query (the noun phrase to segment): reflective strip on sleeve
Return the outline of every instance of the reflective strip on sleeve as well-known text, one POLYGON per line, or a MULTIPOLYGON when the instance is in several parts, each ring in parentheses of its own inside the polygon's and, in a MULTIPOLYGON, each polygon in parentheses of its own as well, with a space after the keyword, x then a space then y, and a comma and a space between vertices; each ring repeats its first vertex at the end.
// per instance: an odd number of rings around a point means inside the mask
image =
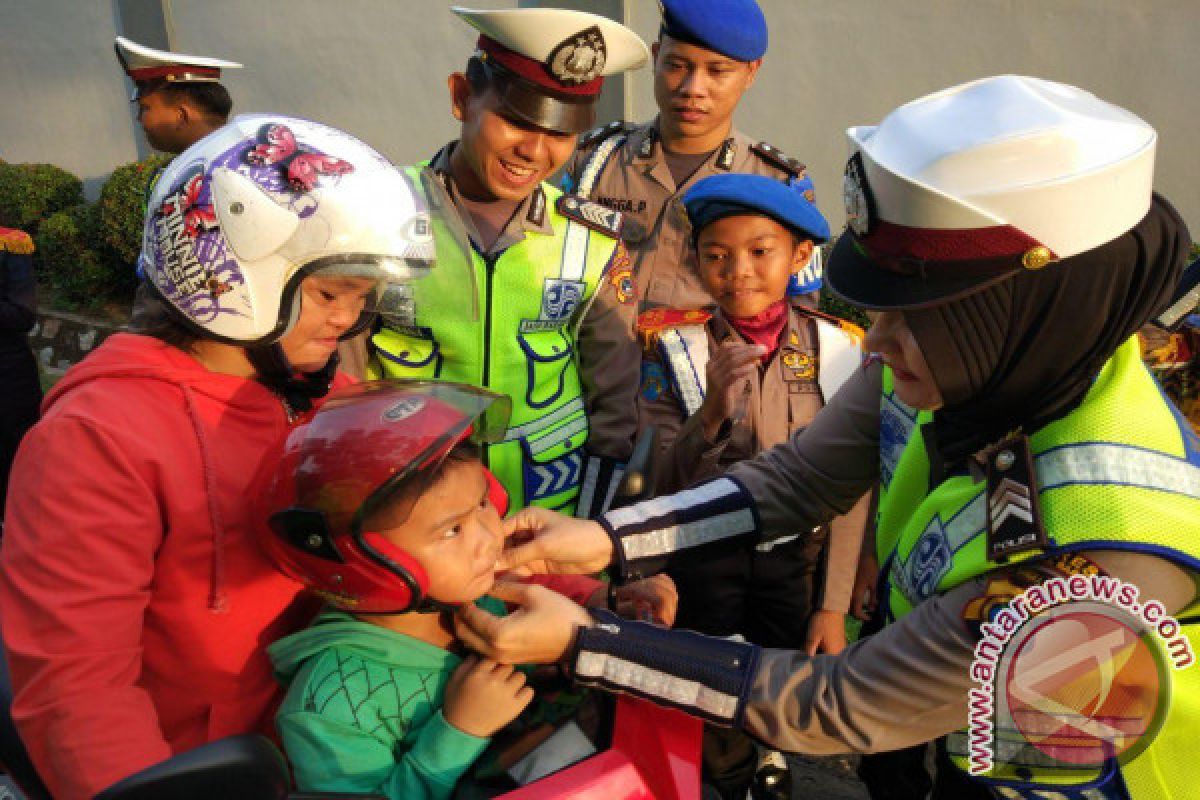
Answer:
POLYGON ((655 669, 603 653, 585 652, 580 654, 576 664, 576 676, 583 682, 594 681, 613 689, 624 690, 641 696, 700 713, 711 719, 732 722, 738 712, 739 698, 735 695, 721 693, 697 681, 683 679, 655 669))
POLYGON ((752 508, 752 500, 739 484, 729 478, 719 478, 676 494, 654 499, 609 512, 602 517, 620 542, 625 558, 631 561, 659 556, 729 538, 756 533, 757 521, 752 508))
POLYGON ((1041 491, 1077 484, 1110 484, 1156 490, 1200 498, 1200 468, 1183 459, 1163 453, 1132 446, 1106 443, 1082 443, 1062 446, 1045 451, 1036 457, 1035 464, 1041 491))

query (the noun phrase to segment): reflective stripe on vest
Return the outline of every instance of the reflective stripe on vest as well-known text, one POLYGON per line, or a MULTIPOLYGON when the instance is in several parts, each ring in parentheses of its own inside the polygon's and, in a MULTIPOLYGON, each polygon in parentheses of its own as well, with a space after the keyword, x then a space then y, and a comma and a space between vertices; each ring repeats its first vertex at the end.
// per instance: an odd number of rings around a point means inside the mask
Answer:
MULTIPOLYGON (((1109 359, 1078 409, 1029 436, 1039 483, 1039 499, 1052 550, 1121 549, 1153 553, 1200 573, 1200 466, 1194 434, 1179 421, 1141 361, 1137 341, 1132 338, 1109 359)), ((927 412, 915 414, 892 396, 891 375, 885 370, 881 425, 891 424, 909 433, 889 450, 887 431, 881 430, 881 471, 894 470, 882 490, 878 520, 881 563, 889 561, 888 615, 900 618, 923 600, 1001 566, 986 560, 984 482, 956 474, 929 491, 929 464, 919 426, 932 418, 927 412)), ((1162 730, 1148 747, 1127 764, 1113 765, 1112 786, 1125 785, 1134 799, 1181 796, 1200 779, 1200 764, 1193 756, 1195 719, 1200 710, 1200 665, 1173 673, 1172 703, 1162 730)), ((1009 797, 1083 797, 1085 777, 1038 769, 1028 782, 996 784, 996 790, 1009 797)), ((1196 624, 1186 620, 1181 628, 1195 651, 1200 645, 1196 624)), ((1013 556, 1011 563, 1042 555, 1035 552, 1013 556)), ((1148 600, 1154 587, 1143 587, 1148 600)), ((1097 787, 1095 797, 1109 797, 1097 787)), ((1185 621, 1189 610, 1175 615, 1185 621)))
POLYGON ((474 324, 462 321, 463 285, 452 281, 453 270, 437 271, 413 288, 414 325, 385 327, 371 338, 379 356, 371 372, 385 378, 434 378, 483 386, 511 397, 512 411, 504 440, 485 447, 486 462, 505 487, 517 507, 532 504, 569 510, 578 492, 588 428, 575 350, 577 325, 593 299, 617 246, 617 240, 557 213, 558 190, 544 183, 547 219, 553 230, 552 236, 532 231, 489 264, 479 253, 472 253, 481 316, 474 324))

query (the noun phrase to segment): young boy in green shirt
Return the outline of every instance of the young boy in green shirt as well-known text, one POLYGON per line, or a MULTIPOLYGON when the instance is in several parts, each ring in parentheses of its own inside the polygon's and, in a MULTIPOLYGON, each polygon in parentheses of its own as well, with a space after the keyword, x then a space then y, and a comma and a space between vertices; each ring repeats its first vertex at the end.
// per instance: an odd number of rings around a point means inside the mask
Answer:
MULTIPOLYGON (((503 544, 503 490, 479 460, 479 444, 505 425, 485 422, 506 417, 504 397, 456 383, 381 383, 355 385, 339 392, 290 435, 263 495, 272 532, 263 545, 278 566, 329 601, 330 606, 309 628, 275 642, 268 650, 280 678, 291 684, 275 721, 301 790, 381 793, 391 798, 448 798, 498 730, 513 721, 534 697, 521 672, 465 652, 454 636, 452 613, 460 605, 474 602, 496 614, 505 612, 502 602, 483 595, 493 587, 496 561, 503 544)), ((662 616, 674 617, 674 594, 659 583, 630 589, 631 596, 655 607, 662 616)), ((599 581, 575 578, 552 587, 580 602, 601 602, 608 595, 599 581)))

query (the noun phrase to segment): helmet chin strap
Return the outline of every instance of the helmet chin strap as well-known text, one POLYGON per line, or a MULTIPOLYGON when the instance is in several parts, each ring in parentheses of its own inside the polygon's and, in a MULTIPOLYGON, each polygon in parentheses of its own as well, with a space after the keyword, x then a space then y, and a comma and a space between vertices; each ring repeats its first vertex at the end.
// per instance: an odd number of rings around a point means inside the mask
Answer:
POLYGON ((298 377, 279 343, 263 347, 246 348, 247 357, 256 370, 259 382, 280 394, 290 407, 297 412, 311 411, 313 400, 324 396, 329 392, 339 361, 339 354, 335 351, 321 370, 302 374, 298 377))
POLYGON ((424 597, 417 605, 412 608, 412 612, 421 614, 440 613, 455 614, 461 606, 460 604, 447 604, 429 597, 424 597))

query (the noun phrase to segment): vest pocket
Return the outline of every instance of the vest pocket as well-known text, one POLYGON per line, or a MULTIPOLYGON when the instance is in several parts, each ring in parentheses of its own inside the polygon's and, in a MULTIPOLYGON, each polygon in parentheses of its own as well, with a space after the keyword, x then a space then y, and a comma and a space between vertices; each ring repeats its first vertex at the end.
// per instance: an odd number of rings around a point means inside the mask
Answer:
POLYGON ((518 333, 518 341, 526 357, 527 379, 526 404, 533 409, 542 409, 559 400, 563 394, 567 368, 572 365, 573 346, 564 329, 560 329, 531 333, 518 333))
POLYGON ((403 330, 385 328, 376 333, 371 340, 381 358, 381 364, 385 377, 437 378, 440 373, 442 360, 439 346, 430 328, 421 327, 403 330))

